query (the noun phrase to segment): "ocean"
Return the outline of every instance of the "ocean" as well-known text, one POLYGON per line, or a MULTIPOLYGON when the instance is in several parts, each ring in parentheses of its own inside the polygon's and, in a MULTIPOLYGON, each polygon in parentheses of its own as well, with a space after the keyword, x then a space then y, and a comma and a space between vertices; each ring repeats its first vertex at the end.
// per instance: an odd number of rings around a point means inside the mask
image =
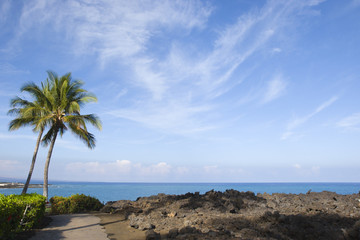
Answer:
MULTIPOLYGON (((199 192, 202 194, 213 189, 216 191, 224 191, 228 189, 234 189, 240 191, 251 191, 255 193, 293 193, 297 194, 301 193, 305 193, 311 190, 312 192, 331 191, 340 194, 348 194, 359 193, 360 189, 360 183, 106 183, 84 182, 50 182, 49 191, 49 197, 56 196, 69 196, 78 193, 92 196, 98 198, 101 202, 105 203, 109 201, 126 200, 135 200, 139 197, 154 195, 159 193, 172 194, 184 194, 190 192, 199 192)), ((0 189, 0 193, 7 195, 12 194, 20 194, 23 189, 0 189)), ((28 193, 37 193, 42 194, 42 188, 29 188, 28 193)))

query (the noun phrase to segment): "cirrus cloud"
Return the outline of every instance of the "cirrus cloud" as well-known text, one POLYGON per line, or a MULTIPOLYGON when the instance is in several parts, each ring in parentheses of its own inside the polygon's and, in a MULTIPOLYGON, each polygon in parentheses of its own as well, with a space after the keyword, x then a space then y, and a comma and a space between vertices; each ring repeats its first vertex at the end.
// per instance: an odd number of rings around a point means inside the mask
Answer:
POLYGON ((337 126, 348 130, 359 130, 360 128, 360 113, 355 113, 342 119, 338 122, 337 121, 337 126))

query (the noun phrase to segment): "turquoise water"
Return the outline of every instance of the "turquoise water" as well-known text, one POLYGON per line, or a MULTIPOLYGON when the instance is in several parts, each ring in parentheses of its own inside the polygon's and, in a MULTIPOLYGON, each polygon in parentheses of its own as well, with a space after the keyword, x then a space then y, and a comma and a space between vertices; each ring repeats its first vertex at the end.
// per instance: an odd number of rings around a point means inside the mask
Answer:
MULTIPOLYGON (((306 193, 310 188, 313 192, 328 191, 332 191, 341 194, 346 194, 359 193, 360 189, 360 183, 87 183, 65 182, 51 182, 52 186, 49 186, 49 196, 69 196, 77 193, 81 193, 95 197, 103 202, 121 200, 136 200, 138 197, 145 196, 155 195, 159 193, 172 194, 184 194, 188 192, 197 192, 204 193, 213 189, 217 191, 224 191, 228 189, 234 189, 240 191, 251 191, 255 193, 292 193, 306 193)), ((22 189, 0 189, 0 193, 7 194, 20 194, 22 189)), ((32 193, 34 192, 42 194, 42 188, 32 188, 27 192, 32 193)))

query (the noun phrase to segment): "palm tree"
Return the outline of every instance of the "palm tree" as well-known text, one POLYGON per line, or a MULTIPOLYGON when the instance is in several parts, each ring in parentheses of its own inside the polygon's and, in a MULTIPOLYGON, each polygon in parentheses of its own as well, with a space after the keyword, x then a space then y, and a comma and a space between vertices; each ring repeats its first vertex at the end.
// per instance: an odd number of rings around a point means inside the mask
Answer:
POLYGON ((21 194, 26 194, 27 190, 29 186, 35 164, 40 142, 45 127, 46 126, 42 123, 37 122, 38 116, 42 116, 45 113, 43 108, 45 99, 44 97, 44 93, 48 87, 48 85, 43 85, 41 90, 36 84, 32 83, 28 83, 21 88, 21 92, 27 92, 35 101, 29 101, 20 97, 16 97, 11 100, 11 105, 12 109, 9 110, 8 114, 17 116, 11 121, 9 125, 9 130, 11 131, 19 129, 21 127, 32 125, 34 132, 39 132, 29 171, 27 179, 21 194))
POLYGON ((50 87, 43 93, 46 99, 43 110, 46 112, 42 116, 37 119, 37 124, 47 126, 49 126, 49 130, 44 136, 42 140, 45 146, 50 144, 48 154, 46 160, 44 172, 44 176, 43 195, 48 199, 48 172, 50 161, 55 143, 55 142, 59 132, 61 137, 68 129, 78 137, 91 149, 95 147, 95 136, 87 131, 86 122, 101 130, 101 123, 98 117, 94 114, 82 115, 80 113, 80 109, 85 103, 97 101, 97 98, 92 94, 81 88, 83 84, 80 80, 72 80, 70 72, 59 78, 56 73, 49 71, 46 83, 50 87))

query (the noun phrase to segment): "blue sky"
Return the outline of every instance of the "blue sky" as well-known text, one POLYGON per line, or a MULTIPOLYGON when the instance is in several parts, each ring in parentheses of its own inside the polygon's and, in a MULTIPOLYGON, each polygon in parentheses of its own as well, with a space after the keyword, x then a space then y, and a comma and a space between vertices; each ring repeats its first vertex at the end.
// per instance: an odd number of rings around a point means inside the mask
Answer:
MULTIPOLYGON (((0 6, 0 177, 26 178, 37 135, 27 128, 12 132, 7 131, 11 118, 7 114, 10 99, 17 95, 25 97, 19 90, 24 83, 32 81, 38 84, 46 78, 46 70, 54 71, 61 75, 71 71, 74 78, 84 80, 86 89, 97 95, 99 101, 84 108, 82 113, 97 113, 103 122, 103 131, 92 130, 97 139, 97 148, 90 150, 69 132, 57 141, 51 162, 49 176, 50 180, 94 181, 211 182, 359 181, 360 161, 360 1, 313 0, 295 1, 252 1, 248 0, 228 1, 56 1, 18 1, 2 0, 0 6)), ((33 178, 41 180, 47 148, 40 148, 33 178)))

